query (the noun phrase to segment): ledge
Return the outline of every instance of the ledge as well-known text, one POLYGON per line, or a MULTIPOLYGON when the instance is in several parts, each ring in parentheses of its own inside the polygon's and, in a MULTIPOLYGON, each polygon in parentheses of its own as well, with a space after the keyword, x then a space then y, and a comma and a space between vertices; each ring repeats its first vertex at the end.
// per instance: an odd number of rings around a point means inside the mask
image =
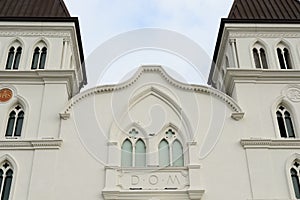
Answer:
POLYGON ((254 138, 252 139, 242 139, 240 142, 244 149, 260 149, 264 148, 271 149, 300 149, 300 139, 268 139, 258 138, 254 138))
POLYGON ((111 200, 118 199, 123 200, 121 199, 141 200, 145 200, 168 199, 195 200, 200 200, 203 195, 205 191, 203 190, 189 190, 185 191, 171 190, 144 190, 118 191, 109 191, 104 189, 102 192, 103 196, 105 200, 111 200))
POLYGON ((30 150, 49 149, 58 149, 61 147, 63 140, 59 139, 47 139, 33 140, 11 139, 8 139, 4 140, 0 140, 0 150, 30 150))
POLYGON ((236 112, 231 114, 231 118, 232 118, 237 121, 241 120, 244 116, 246 114, 242 112, 236 112))

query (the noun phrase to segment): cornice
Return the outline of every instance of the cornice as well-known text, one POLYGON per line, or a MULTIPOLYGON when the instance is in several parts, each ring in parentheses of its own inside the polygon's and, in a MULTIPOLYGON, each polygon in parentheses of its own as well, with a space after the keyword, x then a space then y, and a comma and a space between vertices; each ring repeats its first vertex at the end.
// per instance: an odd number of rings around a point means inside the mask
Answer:
POLYGON ((27 150, 50 149, 58 149, 61 147, 63 140, 59 139, 50 139, 30 140, 16 139, 18 138, 14 139, 10 139, 0 140, 0 150, 27 150))
POLYGON ((44 31, 44 32, 32 30, 33 31, 20 31, 16 30, 8 31, 1 31, 1 28, 0 31, 0 37, 15 37, 17 35, 18 37, 23 36, 35 36, 52 37, 67 37, 69 40, 71 35, 70 32, 65 32, 67 31, 62 32, 58 31, 44 31))
POLYGON ((279 32, 278 33, 270 32, 271 33, 265 32, 232 32, 230 33, 229 34, 229 38, 264 38, 298 38, 300 37, 300 33, 298 32, 279 32))
POLYGON ((111 93, 115 91, 122 90, 127 88, 134 84, 141 77, 143 73, 159 73, 162 77, 165 80, 171 85, 179 89, 192 92, 206 94, 214 96, 218 98, 225 103, 231 108, 233 112, 238 113, 243 113, 242 110, 234 100, 230 97, 220 91, 208 86, 196 85, 183 83, 176 80, 167 74, 164 69, 160 66, 154 66, 141 66, 132 78, 122 83, 114 85, 110 85, 100 86, 90 89, 84 92, 79 94, 73 98, 71 100, 68 105, 62 113, 69 113, 73 106, 75 105, 83 99, 96 94, 107 93, 111 93))
POLYGON ((257 138, 259 139, 253 138, 249 139, 242 139, 240 142, 244 149, 300 149, 300 139, 263 139, 257 138))
POLYGON ((27 85, 34 84, 59 84, 63 83, 67 84, 67 87, 69 96, 75 95, 78 92, 76 88, 78 88, 77 84, 76 79, 76 77, 75 70, 42 70, 18 71, 14 71, 2 70, 0 74, 0 80, 1 84, 20 84, 24 85, 29 84, 27 85))
POLYGON ((287 84, 285 83, 294 84, 299 84, 300 82, 300 70, 292 69, 288 70, 284 70, 262 69, 242 69, 228 68, 226 73, 225 82, 225 87, 229 94, 232 93, 235 84, 238 83, 262 83, 283 84, 287 84))

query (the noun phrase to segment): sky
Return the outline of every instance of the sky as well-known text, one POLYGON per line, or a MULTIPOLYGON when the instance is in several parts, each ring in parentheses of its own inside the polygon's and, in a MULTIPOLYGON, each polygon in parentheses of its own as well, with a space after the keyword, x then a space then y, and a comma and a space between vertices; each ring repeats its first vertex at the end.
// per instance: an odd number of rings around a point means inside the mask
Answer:
MULTIPOLYGON (((205 51, 210 60, 212 57, 221 18, 227 16, 230 10, 233 0, 83 0, 85 1, 64 0, 72 16, 79 17, 81 32, 82 36, 85 59, 89 60, 97 49, 111 39, 123 34, 123 35, 131 31, 148 28, 152 28, 171 31, 186 37, 194 42, 205 51)), ((111 62, 108 68, 115 69, 115 71, 106 69, 106 73, 111 74, 101 78, 97 83, 106 83, 119 81, 125 74, 117 75, 116 70, 127 68, 127 72, 143 64, 161 64, 165 66, 178 65, 173 67, 179 69, 189 68, 183 64, 189 65, 189 61, 185 60, 179 54, 170 53, 171 51, 163 52, 151 49, 147 49, 139 50, 140 51, 122 52, 121 56, 111 62)), ((93 75, 96 63, 87 65, 88 79, 93 75)), ((185 74, 193 74, 190 70, 178 71, 178 73, 185 74)), ((202 81, 207 78, 208 69, 202 74, 202 81)), ((198 82, 189 77, 183 77, 189 80, 185 82, 198 82)), ((204 66, 209 69, 210 66, 204 66)))

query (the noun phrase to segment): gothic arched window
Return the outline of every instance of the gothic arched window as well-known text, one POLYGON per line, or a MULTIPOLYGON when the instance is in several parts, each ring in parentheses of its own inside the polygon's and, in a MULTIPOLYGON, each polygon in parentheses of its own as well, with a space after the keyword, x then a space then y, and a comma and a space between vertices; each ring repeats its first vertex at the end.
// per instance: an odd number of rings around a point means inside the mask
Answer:
POLYGON ((146 165, 146 147, 145 143, 141 138, 139 135, 139 132, 134 129, 132 129, 129 133, 129 137, 125 139, 123 143, 122 144, 121 166, 126 167, 145 167, 146 165))
POLYGON ((145 167, 146 163, 146 146, 143 140, 141 139, 139 139, 135 144, 135 167, 145 167))
POLYGON ((9 50, 6 64, 6 68, 4 69, 8 70, 13 69, 13 70, 17 70, 19 66, 20 61, 22 52, 22 47, 20 46, 16 49, 13 45, 9 50))
POLYGON ((7 161, 3 163, 0 168, 0 192, 1 200, 9 200, 10 193, 12 184, 13 176, 13 170, 9 162, 8 163, 7 161))
POLYGON ((277 120, 278 125, 280 133, 280 136, 284 138, 295 138, 295 134, 294 129, 292 117, 289 111, 282 105, 280 105, 277 110, 276 112, 277 120))
POLYGON ((122 153, 121 158, 122 156, 121 165, 121 166, 126 167, 131 167, 132 165, 132 144, 130 140, 128 139, 127 139, 123 142, 122 147, 122 153))
POLYGON ((46 58, 47 54, 47 48, 45 46, 41 48, 39 46, 35 48, 33 55, 31 69, 44 69, 45 67, 46 58))
POLYGON ((181 144, 178 140, 176 140, 173 142, 172 151, 172 158, 173 162, 172 166, 182 166, 184 165, 183 152, 183 148, 181 144))
POLYGON ((266 57, 266 53, 264 49, 265 48, 259 47, 254 47, 252 51, 253 51, 253 56, 255 64, 255 67, 259 69, 268 69, 268 66, 266 57))
POLYGON ((184 162, 183 149, 182 145, 178 139, 176 139, 176 136, 175 132, 171 129, 169 129, 165 134, 164 138, 161 140, 158 146, 159 154, 159 166, 184 166, 184 162))
POLYGON ((21 135, 24 118, 24 112, 21 106, 19 105, 17 105, 10 113, 8 119, 7 125, 6 132, 5 136, 8 137, 20 137, 21 135))
POLYGON ((290 174, 293 187, 294 193, 295 193, 295 197, 298 199, 300 199, 300 165, 298 161, 294 161, 294 163, 290 170, 290 174))
POLYGON ((278 59, 280 66, 281 69, 292 69, 291 59, 289 50, 285 46, 281 45, 278 47, 277 48, 277 53, 278 59))
POLYGON ((169 146, 168 142, 164 139, 160 142, 159 147, 159 166, 169 166, 170 164, 170 159, 169 146))

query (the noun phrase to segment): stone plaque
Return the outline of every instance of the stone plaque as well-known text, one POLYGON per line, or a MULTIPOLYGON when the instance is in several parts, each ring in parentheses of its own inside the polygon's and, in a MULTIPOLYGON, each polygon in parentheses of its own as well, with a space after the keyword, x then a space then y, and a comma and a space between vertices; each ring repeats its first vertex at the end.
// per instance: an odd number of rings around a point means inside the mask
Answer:
POLYGON ((136 190, 168 190, 168 189, 172 190, 183 189, 188 186, 188 175, 186 171, 185 170, 181 171, 175 171, 169 170, 171 171, 161 171, 151 172, 147 171, 141 172, 143 171, 135 172, 126 172, 122 174, 119 181, 120 185, 123 189, 136 190))

